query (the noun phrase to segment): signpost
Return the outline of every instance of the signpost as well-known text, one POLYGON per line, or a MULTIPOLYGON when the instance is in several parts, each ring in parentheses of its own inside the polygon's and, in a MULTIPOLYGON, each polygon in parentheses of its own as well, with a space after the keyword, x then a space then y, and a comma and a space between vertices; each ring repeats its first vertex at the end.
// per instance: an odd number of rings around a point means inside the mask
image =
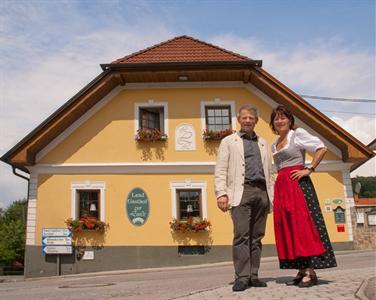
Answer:
POLYGON ((60 276, 60 254, 73 254, 72 241, 72 237, 71 230, 66 228, 43 228, 42 233, 42 249, 44 254, 53 254, 57 256, 57 275, 60 276))

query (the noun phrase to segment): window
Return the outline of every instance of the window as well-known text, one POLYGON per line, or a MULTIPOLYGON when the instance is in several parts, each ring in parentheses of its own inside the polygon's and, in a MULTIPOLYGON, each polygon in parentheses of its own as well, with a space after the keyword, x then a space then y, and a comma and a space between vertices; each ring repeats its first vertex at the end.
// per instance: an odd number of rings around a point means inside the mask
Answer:
POLYGON ((87 216, 94 217, 99 220, 100 213, 99 215, 100 205, 100 191, 98 190, 77 190, 78 207, 78 211, 79 213, 78 218, 79 218, 87 216))
POLYGON ((178 208, 178 213, 179 211, 178 218, 180 220, 186 220, 191 217, 200 217, 201 219, 201 190, 199 189, 195 189, 189 190, 185 189, 183 190, 177 190, 178 208))
POLYGON ((71 182, 71 218, 74 219, 80 218, 83 216, 87 215, 95 217, 99 220, 105 222, 105 187, 106 189, 105 182, 101 181, 88 181, 76 182, 71 182))
POLYGON ((135 136, 139 130, 145 129, 149 130, 156 129, 162 133, 168 135, 168 102, 156 102, 151 99, 147 102, 136 102, 134 105, 134 130, 135 136))
POLYGON ((231 121, 231 107, 229 106, 206 106, 205 109, 205 115, 206 129, 210 131, 221 131, 226 130, 232 128, 231 121))
POLYGON ((163 119, 163 107, 152 107, 148 108, 140 108, 139 123, 139 128, 142 129, 157 129, 162 132, 164 131, 162 126, 161 126, 163 119))
POLYGON ((376 208, 374 208, 369 212, 368 212, 367 216, 368 222, 368 226, 376 226, 376 208))
POLYGON ((189 216, 195 217, 199 217, 202 219, 207 219, 207 197, 206 195, 207 185, 206 181, 192 181, 189 179, 184 180, 170 182, 171 198, 171 208, 172 218, 178 220, 186 220, 189 216))

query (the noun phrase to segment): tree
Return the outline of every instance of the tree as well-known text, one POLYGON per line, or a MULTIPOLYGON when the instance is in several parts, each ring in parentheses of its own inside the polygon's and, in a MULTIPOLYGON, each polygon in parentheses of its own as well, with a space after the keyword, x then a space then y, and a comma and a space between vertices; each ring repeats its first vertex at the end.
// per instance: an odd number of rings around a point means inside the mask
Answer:
POLYGON ((352 178, 352 181, 353 191, 356 183, 359 182, 361 185, 361 187, 359 195, 360 198, 376 198, 376 176, 372 176, 366 177, 358 176, 354 178, 352 178))
POLYGON ((12 265, 16 262, 20 262, 23 264, 24 260, 25 244, 25 221, 27 202, 24 198, 24 200, 15 201, 6 209, 1 211, 0 218, 0 265, 12 265))

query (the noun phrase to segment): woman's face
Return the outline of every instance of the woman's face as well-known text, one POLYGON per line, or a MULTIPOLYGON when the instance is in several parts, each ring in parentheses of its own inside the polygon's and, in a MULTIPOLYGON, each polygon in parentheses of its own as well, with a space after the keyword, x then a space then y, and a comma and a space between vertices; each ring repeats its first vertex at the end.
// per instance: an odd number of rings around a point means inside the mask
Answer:
POLYGON ((282 113, 277 113, 273 121, 274 127, 277 131, 279 134, 288 132, 290 129, 290 120, 282 113))

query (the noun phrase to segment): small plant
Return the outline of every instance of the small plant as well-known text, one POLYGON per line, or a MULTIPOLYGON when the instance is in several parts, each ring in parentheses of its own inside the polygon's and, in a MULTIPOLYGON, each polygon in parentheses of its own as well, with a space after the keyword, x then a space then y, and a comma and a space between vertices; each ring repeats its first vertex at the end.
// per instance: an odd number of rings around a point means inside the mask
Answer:
POLYGON ((235 132, 232 128, 230 128, 223 130, 219 131, 215 131, 206 129, 203 131, 203 139, 206 140, 221 140, 225 137, 235 132))
POLYGON ((148 142, 162 141, 166 141, 167 139, 167 135, 162 133, 157 129, 156 128, 152 129, 148 129, 144 128, 138 130, 135 138, 137 141, 148 142))
POLYGON ((78 232, 82 231, 89 230, 104 232, 108 229, 109 225, 106 223, 99 220, 94 217, 90 216, 83 216, 82 218, 76 219, 68 218, 65 222, 68 227, 74 232, 78 232))
POLYGON ((196 217, 191 217, 186 220, 180 220, 174 219, 169 223, 170 227, 173 232, 183 232, 181 233, 188 232, 198 232, 209 231, 211 226, 211 225, 210 221, 196 217))

